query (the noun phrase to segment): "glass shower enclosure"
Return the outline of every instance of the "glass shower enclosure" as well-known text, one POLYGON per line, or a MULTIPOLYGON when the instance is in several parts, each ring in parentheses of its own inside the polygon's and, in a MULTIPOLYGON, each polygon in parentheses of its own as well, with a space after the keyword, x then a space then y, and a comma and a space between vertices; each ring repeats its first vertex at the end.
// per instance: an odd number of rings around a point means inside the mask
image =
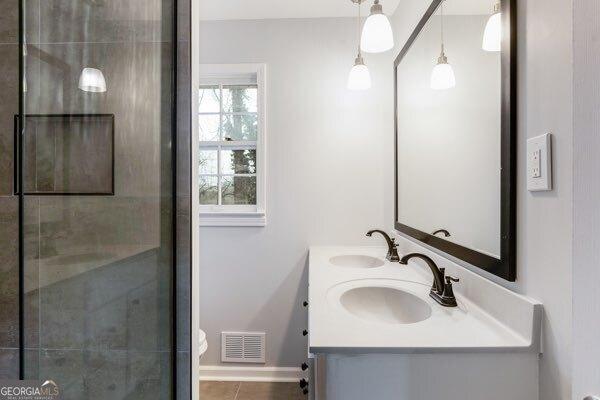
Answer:
POLYGON ((0 4, 0 379, 54 380, 64 399, 189 399, 190 258, 189 253, 189 104, 182 77, 189 67, 185 24, 189 6, 185 1, 167 0, 3 0, 0 4))

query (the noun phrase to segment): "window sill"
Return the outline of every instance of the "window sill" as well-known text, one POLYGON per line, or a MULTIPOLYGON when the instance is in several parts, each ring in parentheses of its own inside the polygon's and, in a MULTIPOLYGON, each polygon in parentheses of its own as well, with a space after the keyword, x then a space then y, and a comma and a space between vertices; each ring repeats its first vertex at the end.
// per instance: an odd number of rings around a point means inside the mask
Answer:
POLYGON ((202 227, 262 227, 266 226, 266 214, 263 212, 201 212, 199 215, 199 225, 202 227))

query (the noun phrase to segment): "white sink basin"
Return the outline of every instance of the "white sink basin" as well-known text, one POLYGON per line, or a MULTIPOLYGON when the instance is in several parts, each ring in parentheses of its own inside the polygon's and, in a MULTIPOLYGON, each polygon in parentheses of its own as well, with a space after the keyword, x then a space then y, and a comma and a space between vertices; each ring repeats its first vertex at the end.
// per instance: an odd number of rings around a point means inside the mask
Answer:
POLYGON ((384 261, 374 257, 363 255, 341 255, 330 258, 330 263, 337 266, 353 268, 375 268, 380 267, 384 265, 384 261))
POLYGON ((431 315, 432 309, 425 301, 410 293, 396 288, 371 286, 369 287, 358 287, 350 289, 344 292, 339 299, 342 306, 349 312, 355 316, 368 322, 376 322, 394 324, 413 324, 428 319, 431 315))

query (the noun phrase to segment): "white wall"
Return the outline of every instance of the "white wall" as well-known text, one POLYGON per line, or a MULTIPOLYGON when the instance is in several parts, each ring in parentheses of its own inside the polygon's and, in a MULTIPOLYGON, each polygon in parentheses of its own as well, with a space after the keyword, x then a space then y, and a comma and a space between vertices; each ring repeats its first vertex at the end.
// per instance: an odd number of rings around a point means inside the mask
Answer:
POLYGON ((388 225, 392 218, 389 199, 392 194, 387 188, 393 181, 384 179, 384 171, 392 167, 392 103, 386 100, 392 96, 390 56, 367 56, 366 61, 371 69, 373 88, 366 92, 355 93, 345 90, 347 75, 356 55, 356 25, 353 19, 235 21, 201 22, 200 63, 267 63, 267 159, 268 167, 267 226, 263 228, 200 228, 200 325, 207 333, 210 348, 201 361, 206 365, 218 365, 220 361, 219 333, 224 330, 267 331, 267 366, 298 366, 306 357, 306 340, 300 333, 306 326, 306 311, 300 306, 307 293, 306 259, 308 246, 315 244, 383 244, 380 238, 365 239, 367 229, 388 225))
POLYGON ((600 181, 597 176, 600 169, 600 159, 597 153, 600 148, 600 40, 600 3, 596 1, 582 0, 574 0, 574 153, 578 155, 574 160, 574 191, 573 276, 574 360, 573 399, 579 400, 588 395, 594 394, 600 396, 600 369, 597 364, 600 359, 600 347, 598 343, 600 328, 600 293, 597 286, 600 281, 600 181))
MULTIPOLYGON (((518 153, 518 275, 517 282, 512 284, 493 277, 491 279, 511 289, 537 299, 544 303, 545 310, 544 337, 544 354, 540 362, 540 400, 566 400, 571 398, 572 292, 572 189, 573 179, 572 154, 573 150, 572 43, 572 2, 564 0, 518 0, 518 153), (534 194, 527 192, 525 178, 525 153, 526 139, 550 131, 554 136, 554 191, 534 194)), ((399 49, 410 34, 428 6, 428 2, 420 0, 404 0, 397 9, 393 19, 399 49)), ((449 262, 436 257, 443 264, 449 262)))

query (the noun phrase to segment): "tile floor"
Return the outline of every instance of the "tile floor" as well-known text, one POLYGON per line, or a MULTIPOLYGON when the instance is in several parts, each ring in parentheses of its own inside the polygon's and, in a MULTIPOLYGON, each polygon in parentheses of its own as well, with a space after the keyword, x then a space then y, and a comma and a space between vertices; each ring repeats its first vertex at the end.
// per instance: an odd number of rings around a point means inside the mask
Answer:
POLYGON ((200 390, 201 400, 304 400, 308 397, 303 394, 297 383, 282 383, 260 382, 229 382, 205 381, 200 383, 200 390))

